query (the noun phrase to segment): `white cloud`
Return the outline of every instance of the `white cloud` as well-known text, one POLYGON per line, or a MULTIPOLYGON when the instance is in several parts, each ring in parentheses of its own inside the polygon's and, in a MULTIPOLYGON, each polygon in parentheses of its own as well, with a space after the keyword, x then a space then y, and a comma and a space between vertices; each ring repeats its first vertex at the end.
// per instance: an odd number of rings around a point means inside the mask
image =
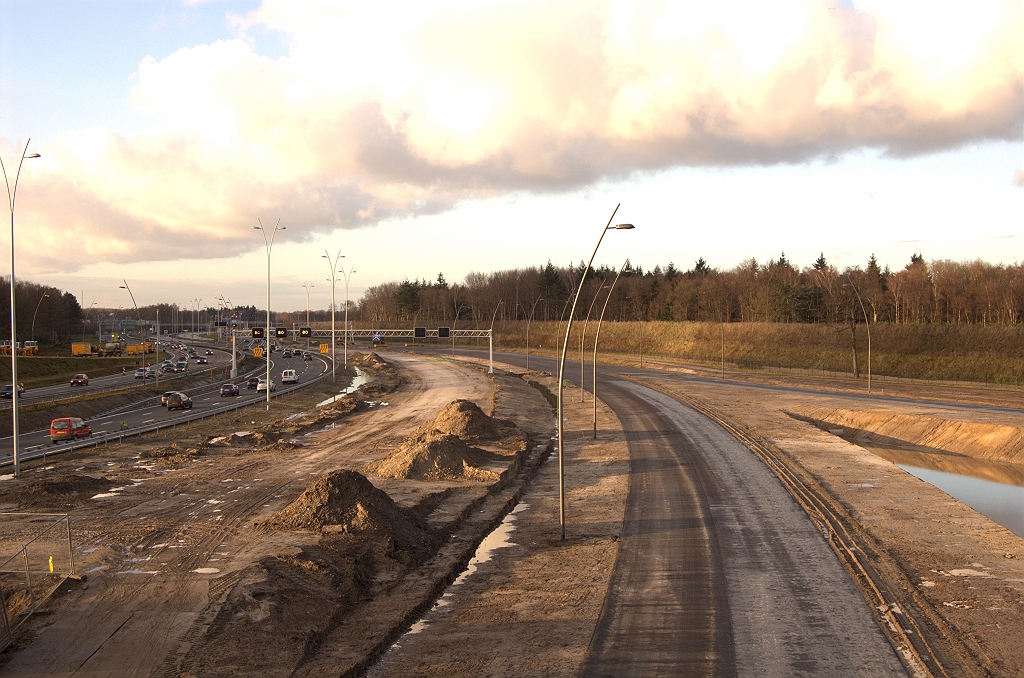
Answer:
POLYGON ((73 235, 89 260, 126 261, 228 256, 252 247, 251 228, 257 216, 284 220, 290 240, 335 227, 359 227, 399 215, 443 212, 463 199, 521 190, 570 191, 603 179, 679 166, 799 162, 866 146, 898 155, 922 154, 990 139, 1019 139, 1024 118, 1024 57, 1019 38, 1024 31, 1020 2, 952 4, 882 3, 833 8, 821 2, 763 3, 300 3, 267 0, 261 9, 236 21, 241 38, 182 49, 159 61, 143 60, 131 103, 152 118, 151 131, 127 138, 112 130, 85 130, 57 139, 25 174, 18 219, 39 235, 24 245, 26 259, 39 270, 66 270, 77 265, 56 253, 53 243, 73 235), (244 38, 256 30, 286 33, 291 53, 277 60, 258 55, 244 38))

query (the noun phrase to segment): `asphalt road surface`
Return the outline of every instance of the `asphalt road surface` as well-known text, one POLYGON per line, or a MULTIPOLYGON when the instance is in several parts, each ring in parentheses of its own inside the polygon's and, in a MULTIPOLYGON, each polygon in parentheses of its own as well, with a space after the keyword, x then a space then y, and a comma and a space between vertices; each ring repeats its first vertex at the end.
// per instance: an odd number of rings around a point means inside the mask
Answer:
MULTIPOLYGON (((601 368, 598 393, 622 421, 630 452, 630 475, 622 540, 608 595, 581 673, 585 676, 779 676, 806 675, 859 676, 906 676, 905 670, 856 587, 816 528, 774 475, 751 451, 714 422, 667 395, 619 378, 615 370, 601 368)), ((533 368, 554 371, 554 360, 532 357, 533 368)), ((523 356, 502 354, 501 361, 523 365, 523 356)), ((568 505, 567 521, 572 522, 574 506, 568 505)))
MULTIPOLYGON (((267 395, 245 388, 244 380, 239 379, 240 395, 233 397, 220 395, 220 385, 232 381, 217 382, 196 392, 188 393, 193 402, 192 410, 181 410, 167 411, 165 407, 150 399, 139 407, 87 420, 95 435, 114 432, 120 429, 123 422, 128 428, 150 424, 158 421, 187 418, 221 406, 232 400, 243 403, 264 400, 267 395)), ((300 384, 320 376, 328 369, 329 363, 317 355, 310 361, 303 360, 301 356, 284 359, 275 354, 271 361, 271 374, 277 388, 282 388, 280 376, 282 369, 295 369, 300 384)), ((20 433, 20 451, 27 453, 50 446, 49 429, 20 433)), ((10 462, 13 452, 12 437, 0 438, 0 463, 10 462)), ((168 390, 176 390, 180 388, 172 380, 168 384, 168 390)))

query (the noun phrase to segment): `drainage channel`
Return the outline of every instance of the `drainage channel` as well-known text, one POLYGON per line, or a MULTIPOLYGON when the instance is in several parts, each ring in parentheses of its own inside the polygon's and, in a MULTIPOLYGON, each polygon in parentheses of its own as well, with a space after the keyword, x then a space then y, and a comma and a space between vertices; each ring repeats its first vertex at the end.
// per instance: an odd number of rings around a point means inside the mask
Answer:
POLYGON ((323 401, 316 404, 317 409, 331 404, 354 392, 359 388, 369 382, 369 378, 366 373, 354 365, 352 366, 356 373, 349 386, 339 393, 323 401))
POLYGON ((513 510, 509 512, 497 527, 484 537, 466 567, 427 612, 418 620, 393 644, 386 655, 398 650, 406 639, 421 632, 441 617, 452 604, 466 580, 476 572, 481 565, 491 560, 497 550, 516 545, 512 540, 517 514, 529 508, 529 504, 519 503, 513 510))
POLYGON ((1024 537, 1024 487, 1018 485, 1006 484, 964 475, 900 464, 896 464, 903 470, 932 485, 979 512, 1019 536, 1024 537))

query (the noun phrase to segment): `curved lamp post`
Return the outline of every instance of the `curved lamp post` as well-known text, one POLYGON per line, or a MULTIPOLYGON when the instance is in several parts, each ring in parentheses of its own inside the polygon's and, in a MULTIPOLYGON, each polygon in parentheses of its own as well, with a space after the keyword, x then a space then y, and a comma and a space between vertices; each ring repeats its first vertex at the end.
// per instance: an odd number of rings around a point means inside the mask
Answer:
POLYGON ((49 294, 45 293, 40 297, 39 301, 34 311, 30 335, 30 339, 34 341, 34 327, 36 319, 37 314, 42 302, 44 298, 49 298, 49 294))
POLYGON ((19 438, 18 378, 17 373, 16 305, 15 292, 16 288, 15 267, 15 204, 17 188, 21 170, 24 160, 41 157, 38 153, 27 154, 27 149, 31 140, 29 137, 23 150, 14 179, 13 187, 7 175, 5 167, 0 157, 0 168, 3 172, 7 190, 10 213, 11 237, 10 309, 11 337, 12 391, 12 433, 14 477, 20 477, 19 438))
POLYGON ((344 338, 343 361, 345 366, 347 367, 347 353, 348 341, 350 336, 349 329, 348 313, 349 307, 349 281, 352 274, 356 272, 354 269, 349 270, 347 274, 345 273, 343 265, 340 270, 345 281, 345 286, 346 292, 345 301, 346 305, 345 310, 345 321, 344 338))
POLYGON ((597 440, 597 401, 596 396, 597 374, 597 356, 599 337, 604 315, 615 286, 620 276, 629 264, 628 258, 620 268, 613 281, 604 302, 598 322, 594 343, 592 367, 592 388, 593 410, 593 439, 597 440))
MULTIPOLYGON (((146 339, 147 333, 143 326, 142 331, 142 340, 143 344, 142 348, 143 362, 143 385, 145 385, 146 373, 146 353, 144 344, 146 339)), ((118 288, 122 289, 126 289, 129 293, 137 313, 137 316, 141 327, 143 323, 137 304, 131 291, 125 279, 123 279, 124 284, 118 288)))
POLYGON ((278 230, 286 230, 286 227, 281 227, 279 218, 268 241, 266 230, 258 217, 258 226, 253 227, 254 230, 260 230, 264 237, 267 256, 267 320, 265 333, 266 355, 266 408, 269 412, 271 391, 270 356, 270 338, 271 325, 270 321, 271 309, 271 253, 274 239, 278 230))
MULTIPOLYGON (((504 300, 500 300, 493 313, 489 331, 490 333, 489 340, 491 344, 492 350, 491 356, 493 356, 493 326, 498 311, 504 303, 504 300)), ((492 358, 490 362, 488 373, 493 374, 493 358, 492 358)))
POLYGON ((587 326, 594 307, 602 291, 609 288, 604 283, 604 279, 595 294, 585 319, 580 339, 580 359, 581 363, 580 402, 585 402, 585 376, 584 372, 585 362, 585 335, 587 326))
POLYGON ((561 532, 561 540, 565 540, 564 466, 563 441, 564 437, 563 414, 563 391, 565 362, 569 337, 571 331, 572 319, 580 294, 588 272, 605 234, 610 230, 627 230, 635 228, 632 224, 618 224, 612 227, 611 223, 619 207, 618 204, 606 226, 602 229, 601 234, 581 278, 579 286, 573 300, 573 304, 568 319, 565 340, 563 344, 559 363, 558 377, 557 420, 559 492, 559 516, 561 532))
POLYGON ((339 260, 345 256, 340 254, 340 249, 333 262, 331 259, 327 250, 325 250, 325 254, 320 257, 327 259, 329 263, 331 272, 330 276, 327 280, 331 283, 332 294, 331 315, 331 347, 332 369, 332 381, 336 381, 336 341, 335 312, 336 308, 335 295, 336 280, 338 271, 339 260))
POLYGON ((866 311, 857 287, 853 284, 852 279, 848 274, 847 276, 850 282, 843 285, 852 288, 854 291, 862 311, 865 321, 868 345, 868 357, 867 370, 868 374, 867 379, 867 389, 870 394, 871 390, 871 346, 870 325, 866 311))
POLYGON ((545 299, 542 297, 538 297, 534 304, 527 322, 526 335, 526 371, 529 372, 530 342, 529 338, 530 334, 530 324, 532 321, 536 308, 538 302, 545 299))

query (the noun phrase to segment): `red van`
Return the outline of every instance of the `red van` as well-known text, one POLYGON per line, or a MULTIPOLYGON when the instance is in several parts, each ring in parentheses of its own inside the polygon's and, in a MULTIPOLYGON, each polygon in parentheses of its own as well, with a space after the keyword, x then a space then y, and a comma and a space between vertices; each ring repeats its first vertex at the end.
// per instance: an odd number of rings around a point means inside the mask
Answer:
POLYGON ((92 437, 92 431, 90 426, 80 418, 69 417, 53 419, 50 426, 50 435, 51 445, 63 440, 76 440, 80 438, 88 437, 92 437))

